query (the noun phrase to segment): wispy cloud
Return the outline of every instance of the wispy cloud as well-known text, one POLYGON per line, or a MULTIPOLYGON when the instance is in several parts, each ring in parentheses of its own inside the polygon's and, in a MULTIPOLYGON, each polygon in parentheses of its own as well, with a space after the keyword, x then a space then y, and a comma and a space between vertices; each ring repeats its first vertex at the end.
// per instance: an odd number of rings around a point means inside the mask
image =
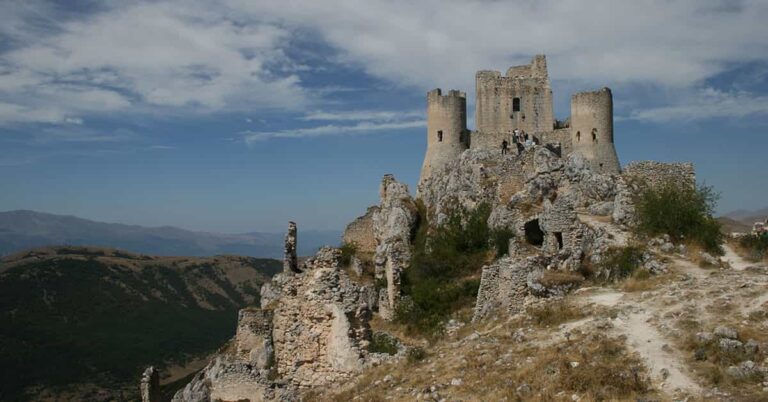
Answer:
POLYGON ((401 120, 411 118, 424 117, 425 111, 387 111, 365 110, 339 111, 335 112, 321 111, 316 111, 308 113, 300 119, 302 120, 309 121, 384 121, 401 120))
POLYGON ((159 1, 155 2, 111 2, 94 13, 76 18, 58 18, 57 7, 49 7, 44 1, 22 7, 20 2, 3 3, 0 12, 14 10, 14 23, 0 27, 0 38, 9 39, 13 46, 0 50, 0 126, 21 123, 68 124, 81 123, 90 115, 111 112, 132 113, 168 109, 174 113, 181 109, 208 112, 228 112, 258 108, 290 108, 302 105, 305 99, 298 77, 290 70, 291 61, 283 52, 291 33, 273 23, 241 18, 222 4, 210 8, 202 2, 159 1), (33 23, 43 20, 51 27, 46 30, 36 29, 33 23))
POLYGON ((296 138, 315 137, 333 135, 344 135, 363 134, 376 131, 393 131, 413 128, 424 127, 427 123, 422 120, 413 120, 415 121, 393 122, 378 123, 372 122, 362 122, 352 125, 328 125, 306 128, 268 132, 263 132, 247 131, 242 133, 246 143, 249 144, 273 138, 296 138))
POLYGON ((722 91, 712 88, 707 88, 687 94, 670 105, 641 109, 632 110, 626 119, 662 123, 727 118, 743 118, 748 116, 759 115, 768 116, 768 96, 755 94, 743 91, 722 91))

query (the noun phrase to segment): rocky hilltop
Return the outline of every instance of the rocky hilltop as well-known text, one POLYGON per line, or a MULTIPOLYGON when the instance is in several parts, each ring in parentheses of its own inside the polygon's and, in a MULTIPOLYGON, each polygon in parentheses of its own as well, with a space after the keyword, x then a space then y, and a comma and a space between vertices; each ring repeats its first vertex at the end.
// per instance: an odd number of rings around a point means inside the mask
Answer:
MULTIPOLYGON (((236 401, 340 399, 382 387, 403 399, 442 395, 451 391, 422 390, 405 377, 396 381, 410 384, 411 388, 390 389, 381 382, 392 383, 392 375, 368 384, 370 376, 385 372, 395 373, 422 344, 397 329, 397 311, 409 297, 401 287, 404 273, 411 267, 417 230, 436 231, 458 210, 473 210, 484 204, 491 210, 486 223, 491 230, 511 233, 504 253, 492 258, 480 271, 475 304, 467 307, 471 313, 444 322, 444 340, 431 341, 437 356, 429 360, 434 370, 443 370, 458 359, 469 359, 473 350, 505 333, 517 344, 541 347, 548 330, 530 327, 531 315, 544 314, 543 321, 558 319, 550 304, 569 300, 586 279, 585 267, 590 267, 593 284, 616 276, 617 267, 604 263, 614 255, 612 250, 625 248, 635 241, 629 229, 635 215, 633 200, 642 189, 670 182, 691 188, 696 182, 691 164, 632 163, 620 173, 595 173, 578 152, 561 158, 552 146, 532 146, 513 156, 484 150, 468 150, 420 183, 417 199, 411 196, 407 187, 388 174, 381 182, 381 203, 351 223, 344 237, 349 246, 339 249, 326 247, 301 265, 295 262, 295 227, 287 234, 284 270, 261 288, 262 308, 240 310, 237 332, 227 348, 174 397, 174 401, 236 401), (387 354, 377 351, 378 335, 386 328, 395 348, 387 354), (457 350, 465 353, 446 357, 445 339, 460 340, 457 350), (492 330, 476 335, 491 322, 496 323, 492 330), (461 339, 456 338, 470 329, 476 331, 461 339)), ((614 291, 580 291, 574 317, 580 320, 569 328, 580 326, 577 337, 602 336, 605 347, 613 345, 628 365, 621 369, 643 373, 634 392, 651 395, 694 394, 702 390, 685 368, 652 366, 657 362, 632 355, 633 347, 600 329, 625 325, 610 322, 589 324, 586 317, 600 318, 608 306, 620 309, 637 326, 657 312, 628 311, 637 295, 614 291), (682 384, 677 390, 667 390, 657 381, 672 372, 682 384)), ((640 268, 654 277, 667 278, 677 271, 685 249, 660 238, 639 257, 640 268)), ((449 379, 445 384, 459 390, 465 379, 449 379)), ((657 292, 676 294, 671 288, 661 288, 657 292)), ((637 300, 652 305, 650 295, 637 300)), ((516 387, 510 395, 529 392, 516 387)), ((145 379, 144 389, 153 388, 145 379)))
MULTIPOLYGON (((427 149, 415 198, 393 175, 384 175, 380 185, 380 202, 348 225, 341 248, 326 247, 301 265, 296 259, 297 225, 291 222, 285 239, 284 270, 260 289, 262 308, 241 310, 236 336, 173 400, 177 402, 339 400, 650 400, 729 399, 764 400, 768 391, 765 337, 768 284, 765 266, 745 262, 723 243, 720 228, 712 216, 714 198, 706 188, 697 187, 694 166, 688 163, 636 162, 620 167, 613 140, 613 97, 609 88, 572 95, 570 120, 555 122, 545 56, 535 56, 530 65, 511 67, 503 77, 499 71, 478 71, 477 131, 466 129, 466 93, 436 89, 427 94, 427 149)), ((141 378, 144 402, 155 402, 153 367, 141 378)))

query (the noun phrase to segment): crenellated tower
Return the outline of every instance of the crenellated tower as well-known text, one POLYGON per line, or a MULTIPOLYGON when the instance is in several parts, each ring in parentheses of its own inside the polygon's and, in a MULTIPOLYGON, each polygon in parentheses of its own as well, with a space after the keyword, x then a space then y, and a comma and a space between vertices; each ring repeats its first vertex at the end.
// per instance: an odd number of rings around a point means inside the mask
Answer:
POLYGON ((466 93, 456 90, 451 90, 444 96, 439 88, 428 92, 427 97, 427 148, 421 173, 421 181, 430 176, 432 172, 458 157, 461 153, 469 147, 469 134, 466 124, 466 93))
POLYGON ((603 173, 620 173, 620 166, 614 144, 613 131, 613 110, 612 93, 608 87, 597 91, 576 93, 571 97, 571 139, 573 152, 580 152, 591 164, 593 170, 603 173))

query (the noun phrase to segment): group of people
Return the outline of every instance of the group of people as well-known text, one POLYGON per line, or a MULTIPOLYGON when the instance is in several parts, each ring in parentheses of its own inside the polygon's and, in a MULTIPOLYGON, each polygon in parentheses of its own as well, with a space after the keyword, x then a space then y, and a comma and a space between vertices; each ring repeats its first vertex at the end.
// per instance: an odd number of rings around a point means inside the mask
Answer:
MULTIPOLYGON (((524 148, 528 148, 538 143, 537 139, 531 135, 531 136, 523 130, 515 129, 512 136, 512 142, 516 147, 519 154, 524 148)), ((501 145, 501 149, 502 155, 507 154, 509 149, 509 143, 505 138, 501 145)))

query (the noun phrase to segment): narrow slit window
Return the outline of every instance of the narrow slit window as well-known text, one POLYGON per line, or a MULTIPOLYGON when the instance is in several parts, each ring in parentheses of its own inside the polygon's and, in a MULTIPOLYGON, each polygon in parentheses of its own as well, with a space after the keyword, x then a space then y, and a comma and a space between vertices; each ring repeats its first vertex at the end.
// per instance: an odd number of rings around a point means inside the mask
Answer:
POLYGON ((521 109, 521 105, 520 98, 513 98, 513 102, 512 109, 513 112, 519 112, 521 109))
POLYGON ((576 139, 578 143, 580 140, 580 131, 577 131, 576 135, 576 139))
POLYGON ((597 130, 598 129, 594 128, 592 130, 592 138, 593 142, 597 142, 597 130))
POLYGON ((438 142, 442 142, 443 140, 443 132, 442 130, 438 130, 437 132, 438 142))

